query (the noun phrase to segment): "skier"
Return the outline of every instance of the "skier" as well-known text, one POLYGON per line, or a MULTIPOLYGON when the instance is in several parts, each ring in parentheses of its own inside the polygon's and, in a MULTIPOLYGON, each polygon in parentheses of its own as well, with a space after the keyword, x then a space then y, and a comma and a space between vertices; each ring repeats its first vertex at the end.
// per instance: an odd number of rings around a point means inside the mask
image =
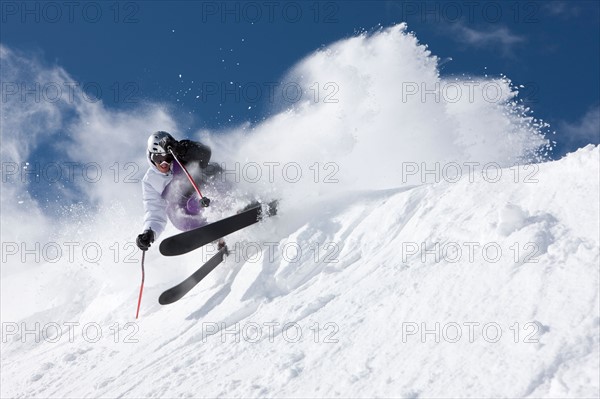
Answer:
POLYGON ((163 231, 167 222, 167 217, 178 229, 186 231, 208 224, 202 213, 202 208, 210 205, 207 197, 199 198, 190 180, 185 173, 186 169, 195 182, 201 182, 214 181, 214 177, 220 173, 221 169, 218 164, 210 163, 211 149, 202 143, 189 140, 176 141, 167 131, 157 131, 148 137, 147 152, 147 159, 150 165, 142 181, 144 210, 145 211, 143 233, 138 235, 136 241, 137 246, 143 251, 147 250, 163 231))

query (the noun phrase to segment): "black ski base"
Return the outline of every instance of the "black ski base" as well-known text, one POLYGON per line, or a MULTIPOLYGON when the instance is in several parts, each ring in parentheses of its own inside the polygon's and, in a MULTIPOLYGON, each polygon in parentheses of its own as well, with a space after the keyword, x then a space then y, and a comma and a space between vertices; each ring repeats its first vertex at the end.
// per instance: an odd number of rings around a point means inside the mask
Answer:
POLYGON ((193 230, 180 233, 165 239, 160 243, 159 249, 162 255, 167 256, 174 256, 184 254, 201 247, 209 243, 256 223, 265 217, 271 216, 277 214, 277 199, 265 205, 263 210, 263 205, 259 203, 252 204, 237 214, 193 230))
POLYGON ((179 284, 163 292, 158 299, 160 305, 165 305, 176 302, 184 296, 223 261, 228 252, 227 246, 219 244, 220 248, 218 252, 189 277, 179 284))

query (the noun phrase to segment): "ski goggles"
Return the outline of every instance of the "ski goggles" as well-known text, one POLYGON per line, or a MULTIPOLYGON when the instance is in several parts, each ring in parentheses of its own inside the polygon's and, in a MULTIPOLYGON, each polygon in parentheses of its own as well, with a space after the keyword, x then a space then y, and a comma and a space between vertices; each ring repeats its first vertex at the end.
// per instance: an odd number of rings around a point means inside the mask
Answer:
POLYGON ((158 165, 159 165, 164 162, 171 163, 174 159, 172 154, 166 154, 152 153, 150 158, 152 162, 153 162, 158 165))

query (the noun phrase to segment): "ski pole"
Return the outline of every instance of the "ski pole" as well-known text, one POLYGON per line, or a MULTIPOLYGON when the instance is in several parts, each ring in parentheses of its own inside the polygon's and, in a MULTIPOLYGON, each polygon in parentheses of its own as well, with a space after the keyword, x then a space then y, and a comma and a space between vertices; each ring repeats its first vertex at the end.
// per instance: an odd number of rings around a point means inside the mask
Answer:
POLYGON ((145 249, 142 253, 141 265, 142 271, 142 277, 139 295, 136 314, 136 319, 138 319, 141 302, 144 284, 145 276, 144 264, 145 256, 145 251, 146 253, 145 249))
POLYGON ((169 151, 180 166, 186 175, 198 194, 200 198, 200 204, 205 207, 209 207, 210 199, 206 197, 205 197, 201 194, 200 190, 192 177, 185 167, 179 160, 173 151, 169 146, 169 151))

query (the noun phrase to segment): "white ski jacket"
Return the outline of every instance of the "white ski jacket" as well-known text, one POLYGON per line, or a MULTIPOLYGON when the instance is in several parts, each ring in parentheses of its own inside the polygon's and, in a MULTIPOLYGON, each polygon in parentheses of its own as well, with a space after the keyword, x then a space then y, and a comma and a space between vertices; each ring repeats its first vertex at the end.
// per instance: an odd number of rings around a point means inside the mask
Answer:
MULTIPOLYGON (((150 228, 154 231, 156 241, 165 228, 167 223, 167 200, 162 196, 164 191, 167 186, 173 179, 173 165, 168 173, 161 173, 152 163, 148 156, 147 161, 150 167, 146 172, 142 181, 143 197, 143 204, 145 213, 144 218, 144 231, 150 228)), ((181 140, 178 145, 178 158, 184 165, 193 161, 197 161, 202 169, 207 168, 211 155, 210 147, 198 142, 193 142, 189 140, 181 140)))
POLYGON ((163 191, 173 178, 172 170, 165 174, 158 171, 155 167, 151 166, 146 172, 142 181, 144 214, 144 231, 150 228, 154 231, 156 241, 165 228, 167 223, 167 214, 166 212, 167 202, 162 196, 163 191))

